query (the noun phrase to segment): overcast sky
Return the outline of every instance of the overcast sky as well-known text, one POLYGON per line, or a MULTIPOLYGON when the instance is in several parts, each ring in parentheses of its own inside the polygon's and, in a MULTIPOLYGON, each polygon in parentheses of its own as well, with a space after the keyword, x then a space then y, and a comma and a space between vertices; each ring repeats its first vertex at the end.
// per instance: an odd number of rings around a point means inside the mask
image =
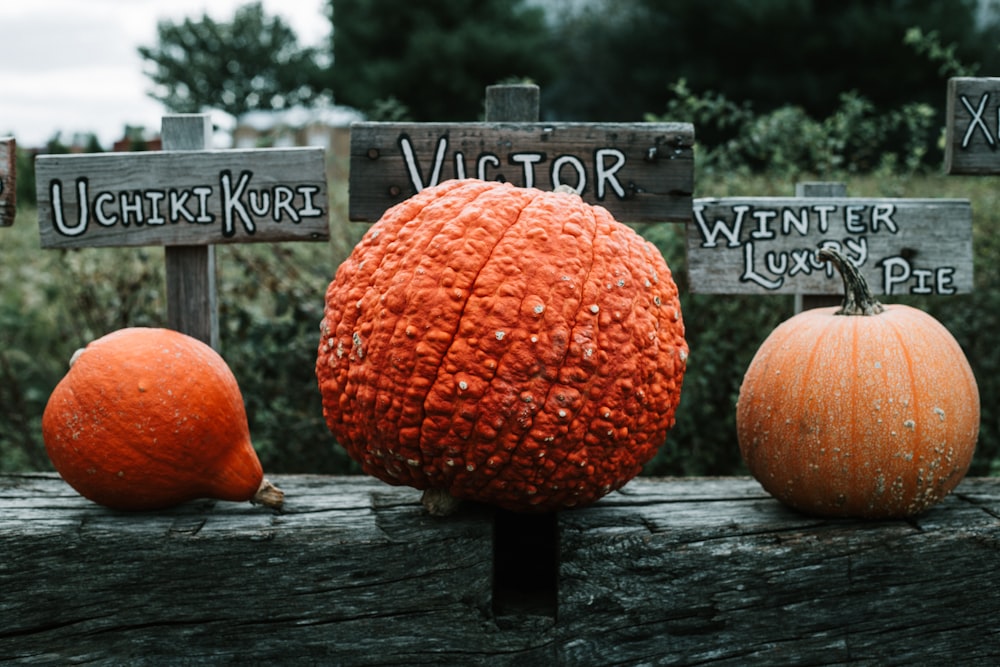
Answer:
MULTIPOLYGON (((250 0, 0 0, 0 136, 13 135, 21 147, 41 146, 59 131, 66 142, 76 132, 95 132, 105 149, 122 136, 125 125, 141 125, 157 131, 165 108, 147 95, 151 81, 143 74, 143 62, 137 52, 138 45, 155 45, 157 20, 165 18, 178 21, 186 17, 198 18, 207 13, 216 20, 231 20, 236 8, 250 0)), ((324 17, 325 0, 262 0, 267 14, 283 16, 306 46, 320 43, 329 34, 329 23, 324 17)))

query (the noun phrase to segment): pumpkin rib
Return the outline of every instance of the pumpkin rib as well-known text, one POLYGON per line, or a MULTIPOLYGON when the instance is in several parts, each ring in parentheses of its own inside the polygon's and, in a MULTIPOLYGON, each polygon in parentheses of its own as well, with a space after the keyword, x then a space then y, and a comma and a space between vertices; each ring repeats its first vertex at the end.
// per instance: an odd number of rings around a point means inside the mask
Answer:
MULTIPOLYGON (((598 255, 595 248, 597 235, 597 224, 593 209, 576 205, 576 209, 582 212, 585 219, 589 224, 589 241, 586 245, 590 250, 590 260, 587 264, 587 270, 580 282, 580 288, 575 310, 566 318, 566 322, 572 322, 568 332, 568 341, 559 361, 555 373, 556 378, 562 377, 577 333, 581 327, 581 314, 584 310, 585 292, 586 286, 590 284, 595 262, 598 255)), ((542 470, 538 480, 540 484, 551 484, 551 479, 562 466, 570 455, 561 448, 556 448, 555 452, 554 465, 547 470, 542 470)), ((543 405, 550 405, 553 401, 559 403, 557 392, 560 388, 561 383, 553 382, 548 385, 543 405)), ((573 421, 579 418, 579 412, 575 411, 571 416, 568 412, 567 429, 572 430, 573 421)))
MULTIPOLYGON (((432 366, 436 376, 447 353, 447 349, 436 360, 419 358, 420 354, 414 354, 408 382, 409 404, 421 406, 421 414, 411 416, 410 420, 418 431, 411 444, 404 445, 402 439, 396 439, 400 450, 396 453, 406 459, 409 464, 395 471, 400 477, 405 476, 409 478, 409 483, 417 488, 425 488, 429 485, 424 471, 428 464, 423 433, 426 423, 426 400, 433 387, 433 383, 429 384, 421 396, 417 396, 418 388, 413 379, 422 376, 421 369, 430 375, 432 366)), ((410 203, 411 208, 420 205, 417 213, 402 222, 392 219, 399 227, 393 237, 398 238, 402 232, 413 232, 412 226, 422 227, 438 222, 434 232, 426 235, 421 246, 412 252, 427 255, 430 248, 440 237, 443 228, 448 225, 448 218, 435 218, 438 213, 433 206, 438 197, 427 197, 431 202, 425 206, 420 199, 410 203)), ((446 188, 446 192, 472 193, 472 200, 466 200, 465 208, 478 205, 484 212, 475 216, 477 220, 490 213, 489 207, 484 206, 483 199, 489 199, 493 194, 491 190, 478 182, 471 182, 462 187, 446 188)), ((397 392, 394 380, 389 374, 381 374, 374 388, 374 400, 376 404, 381 400, 391 403, 397 392)), ((415 310, 422 309, 422 304, 412 304, 411 297, 415 292, 413 285, 419 274, 414 270, 405 286, 399 288, 406 296, 401 319, 413 319, 415 310)), ((382 352, 382 347, 391 347, 394 331, 378 330, 378 334, 385 338, 386 346, 376 345, 369 339, 376 352, 382 352)), ((456 330, 461 319, 460 315, 454 318, 454 327, 446 333, 449 340, 454 340, 456 330)), ((463 312, 475 285, 470 280, 468 291, 458 313, 463 312)), ((386 273, 383 262, 371 274, 373 280, 386 273)), ((433 323, 437 330, 451 323, 438 320, 433 323)), ((384 420, 389 423, 397 423, 394 418, 384 420)), ((420 349, 426 352, 431 346, 426 345, 420 349)), ((419 339, 427 342, 425 336, 419 339)))
MULTIPOLYGON (((531 435, 537 413, 532 418, 532 428, 526 428, 512 444, 501 466, 493 472, 494 479, 500 479, 503 472, 513 464, 519 453, 523 453, 525 442, 531 435)), ((510 350, 508 347, 505 354, 495 360, 497 365, 496 373, 489 384, 489 391, 498 394, 502 393, 494 385, 498 377, 506 379, 508 375, 507 369, 510 350)), ((532 197, 520 211, 517 220, 508 228, 507 232, 518 227, 522 217, 535 205, 545 207, 547 203, 541 191, 534 191, 532 197)), ((556 379, 562 374, 569 353, 569 343, 557 360, 550 360, 550 372, 556 379)), ((577 305, 575 310, 564 317, 567 322, 577 317, 583 302, 583 288, 587 284, 585 280, 580 280, 579 297, 575 299, 577 305)), ((545 482, 550 475, 556 471, 562 462, 557 455, 553 460, 555 465, 550 467, 548 476, 543 473, 534 481, 536 486, 545 482)), ((540 411, 544 411, 552 396, 552 392, 556 387, 556 382, 548 382, 545 396, 541 403, 540 411)), ((495 454, 488 454, 485 458, 481 456, 473 458, 473 464, 477 469, 491 460, 495 454)), ((493 249, 494 254, 501 243, 502 239, 493 249)), ((560 448, 555 450, 556 455, 562 453, 560 448)), ((572 340, 572 328, 567 337, 572 340)), ((532 295, 526 294, 522 299, 532 295)))
MULTIPOLYGON (((428 427, 427 412, 427 402, 435 384, 442 381, 441 375, 446 361, 453 346, 460 326, 483 270, 489 263, 496 249, 502 242, 504 237, 516 223, 516 220, 502 229, 493 242, 492 247, 468 281, 469 286, 464 295, 453 322, 445 323, 451 325, 447 335, 449 343, 438 358, 432 373, 434 380, 429 384, 420 401, 423 413, 420 422, 419 433, 416 439, 421 471, 425 471, 428 454, 433 460, 433 450, 426 432, 428 427)), ((493 196, 493 191, 484 187, 477 192, 477 196, 465 206, 474 205, 481 199, 493 196)), ((426 472, 422 472, 424 486, 419 488, 426 488, 434 485, 432 481, 426 479, 426 472)), ((435 236, 428 236, 428 245, 433 242, 435 236)), ((410 382, 415 377, 411 374, 410 382)))
MULTIPOLYGON (((459 330, 469 311, 470 305, 481 290, 477 290, 477 285, 481 287, 484 280, 483 271, 492 265, 497 249, 501 247, 512 230, 516 228, 525 210, 531 206, 535 198, 525 198, 513 220, 503 228, 495 238, 491 248, 469 281, 469 289, 456 318, 454 327, 450 334, 450 342, 439 362, 432 387, 445 381, 441 374, 450 375, 444 365, 454 356, 456 344, 459 340, 459 330)), ((504 377, 505 358, 510 351, 509 347, 500 351, 500 355, 492 359, 496 366, 492 375, 482 392, 481 398, 497 391, 494 384, 498 377, 504 377)), ((461 454, 465 469, 472 465, 478 467, 484 465, 484 461, 477 459, 475 449, 467 449, 461 454)), ((425 421, 421 429, 420 441, 422 450, 427 451, 433 447, 434 436, 424 431, 431 426, 425 421)), ((481 411, 470 426, 473 434, 483 427, 479 422, 484 416, 481 411)), ((446 484, 451 484, 461 473, 461 469, 449 478, 445 477, 442 481, 446 484)), ((501 285, 491 288, 491 294, 496 294, 501 285)), ((431 391, 423 398, 426 403, 431 391)), ((489 190, 490 196, 495 196, 495 191, 489 190)), ((483 334, 488 337, 489 332, 483 334)))

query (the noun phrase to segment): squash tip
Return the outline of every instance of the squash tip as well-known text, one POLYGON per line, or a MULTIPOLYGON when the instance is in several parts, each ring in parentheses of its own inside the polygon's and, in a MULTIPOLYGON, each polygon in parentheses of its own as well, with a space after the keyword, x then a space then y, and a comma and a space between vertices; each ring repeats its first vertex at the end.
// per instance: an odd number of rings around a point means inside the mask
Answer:
POLYGON ((281 509, 283 505, 284 495, 283 491, 271 483, 268 479, 264 478, 261 483, 257 491, 251 499, 251 503, 255 505, 259 504, 274 509, 281 509))

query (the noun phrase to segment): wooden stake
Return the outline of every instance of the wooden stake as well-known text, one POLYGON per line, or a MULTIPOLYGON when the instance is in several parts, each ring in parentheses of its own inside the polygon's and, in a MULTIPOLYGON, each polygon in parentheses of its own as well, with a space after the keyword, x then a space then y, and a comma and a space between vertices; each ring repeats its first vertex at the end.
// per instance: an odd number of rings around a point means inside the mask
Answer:
POLYGON ((9 226, 13 224, 16 213, 16 181, 15 177, 16 167, 16 141, 10 137, 0 138, 0 226, 9 226))
POLYGON ((539 116, 539 109, 540 89, 536 84, 499 84, 486 87, 485 110, 485 122, 538 122, 539 116))
MULTIPOLYGON (((795 187, 795 197, 847 197, 846 184, 841 182, 798 182, 795 187)), ((823 307, 840 305, 841 296, 831 294, 815 295, 802 294, 797 292, 794 296, 794 311, 796 315, 804 310, 823 307)))
MULTIPOLYGON (((203 341, 215 349, 219 349, 219 331, 216 284, 215 250, 213 245, 200 246, 165 246, 167 306, 167 326, 203 341)), ((179 114, 163 116, 161 133, 164 151, 205 150, 211 146, 212 124, 208 114, 179 114)))

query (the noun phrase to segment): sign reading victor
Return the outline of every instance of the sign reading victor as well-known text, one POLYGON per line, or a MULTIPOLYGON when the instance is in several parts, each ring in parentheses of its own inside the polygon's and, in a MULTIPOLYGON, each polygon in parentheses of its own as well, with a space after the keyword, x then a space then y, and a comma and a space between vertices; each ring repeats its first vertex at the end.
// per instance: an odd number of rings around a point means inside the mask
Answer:
POLYGON ((474 178, 505 181, 520 186, 550 190, 561 184, 574 188, 588 202, 604 206, 619 220, 630 222, 690 221, 693 183, 693 126, 688 123, 645 123, 625 124, 569 123, 398 124, 392 123, 357 123, 352 126, 350 174, 350 220, 371 221, 379 219, 386 209, 430 186, 452 178, 474 178))
POLYGON ((946 114, 945 172, 951 174, 1000 174, 1000 78, 981 78, 959 77, 948 80, 946 114))
POLYGON ((327 189, 323 149, 316 148, 180 151, 39 156, 35 162, 41 246, 46 248, 100 246, 196 245, 328 239, 327 189))
POLYGON ((0 138, 0 226, 8 226, 13 224, 16 211, 15 157, 16 151, 14 138, 0 138))
POLYGON ((842 294, 843 287, 832 266, 818 259, 815 252, 824 245, 839 248, 860 270, 875 293, 891 295, 943 295, 969 292, 973 289, 971 205, 967 199, 895 199, 775 197, 696 199, 693 206, 693 222, 687 225, 687 244, 691 291, 709 293, 765 293, 842 294))

